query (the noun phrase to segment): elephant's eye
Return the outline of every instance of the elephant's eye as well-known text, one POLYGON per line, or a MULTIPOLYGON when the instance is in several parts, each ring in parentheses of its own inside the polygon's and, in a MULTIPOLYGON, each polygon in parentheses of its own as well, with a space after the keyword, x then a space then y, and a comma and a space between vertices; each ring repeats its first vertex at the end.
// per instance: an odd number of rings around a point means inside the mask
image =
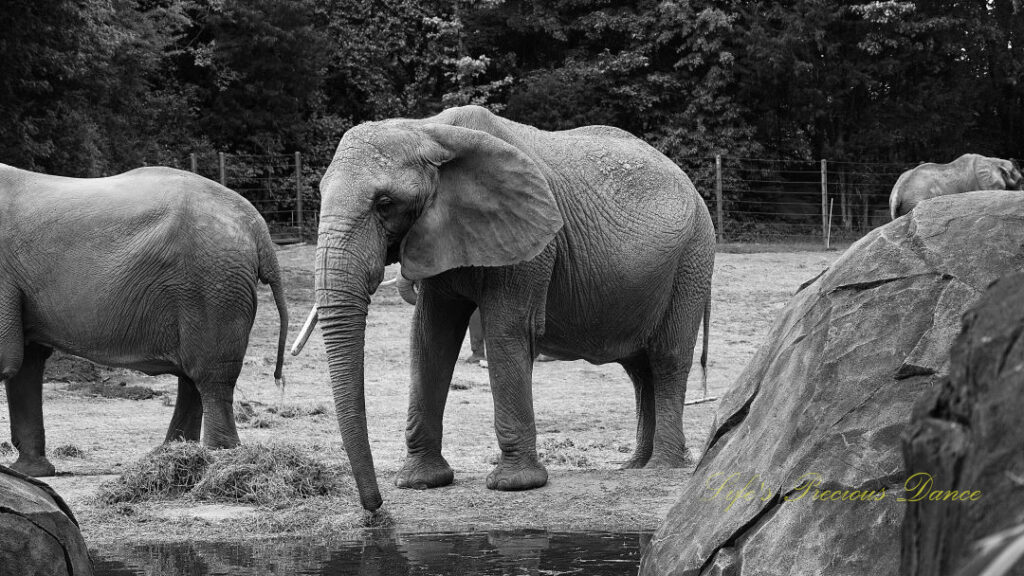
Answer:
POLYGON ((386 219, 391 214, 394 203, 392 199, 386 195, 382 195, 376 200, 375 207, 378 214, 386 219))

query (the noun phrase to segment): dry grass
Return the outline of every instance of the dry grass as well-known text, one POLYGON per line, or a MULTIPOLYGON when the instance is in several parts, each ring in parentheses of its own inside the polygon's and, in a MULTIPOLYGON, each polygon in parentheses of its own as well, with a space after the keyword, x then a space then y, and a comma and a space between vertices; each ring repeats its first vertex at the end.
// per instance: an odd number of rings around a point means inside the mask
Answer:
POLYGON ((287 419, 305 417, 327 416, 333 414, 332 410, 325 404, 321 403, 311 406, 289 405, 277 407, 256 401, 240 401, 235 404, 235 422, 249 428, 261 429, 277 427, 281 423, 281 419, 287 419))
POLYGON ((302 453, 294 447, 277 444, 265 445, 248 445, 218 452, 201 481, 196 485, 191 494, 197 500, 250 503, 264 505, 282 504, 297 499, 338 494, 345 490, 340 478, 350 475, 345 468, 338 466, 329 466, 302 453))
POLYGON ((52 455, 58 458, 67 459, 84 458, 86 455, 86 451, 74 444, 69 443, 59 445, 52 449, 52 455))
POLYGON ((589 469, 597 467, 595 460, 587 454, 587 450, 606 449, 604 445, 589 443, 580 443, 579 445, 571 439, 567 438, 557 439, 549 438, 542 441, 537 451, 540 462, 546 465, 582 469, 589 469))
POLYGON ((212 452, 200 444, 188 442, 176 442, 162 445, 128 467, 120 477, 102 485, 99 490, 98 499, 105 504, 132 503, 147 500, 176 498, 188 493, 201 480, 212 460, 212 452))
POLYGON ((211 451, 197 443, 171 443, 159 447, 131 466, 118 478, 100 487, 99 498, 102 503, 111 504, 180 498, 191 500, 264 505, 285 505, 300 499, 351 493, 351 488, 341 479, 350 475, 348 469, 341 466, 329 466, 305 454, 298 448, 280 444, 253 444, 227 450, 211 451))
POLYGON ((124 382, 113 383, 109 382, 71 382, 65 387, 68 391, 87 396, 95 396, 106 398, 137 400, 147 400, 164 394, 148 387, 142 386, 128 385, 124 382))

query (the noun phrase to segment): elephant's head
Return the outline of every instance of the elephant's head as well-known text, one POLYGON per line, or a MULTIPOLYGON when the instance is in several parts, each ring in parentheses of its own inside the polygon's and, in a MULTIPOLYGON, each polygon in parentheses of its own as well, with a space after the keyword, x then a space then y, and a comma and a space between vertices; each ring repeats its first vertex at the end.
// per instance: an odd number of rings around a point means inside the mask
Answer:
POLYGON ((978 159, 975 167, 978 181, 979 189, 986 190, 1024 190, 1024 179, 1020 170, 1012 161, 998 158, 983 158, 978 159))
POLYGON ((426 120, 395 120, 359 125, 346 133, 320 184, 322 199, 315 274, 316 305, 326 349, 340 428, 364 509, 375 510, 382 504, 367 436, 363 371, 365 324, 369 297, 382 281, 385 265, 400 260, 404 277, 415 280, 434 276, 452 268, 468 266, 503 266, 536 257, 563 225, 554 197, 538 164, 518 148, 484 131, 455 125, 454 118, 465 118, 450 111, 426 120))

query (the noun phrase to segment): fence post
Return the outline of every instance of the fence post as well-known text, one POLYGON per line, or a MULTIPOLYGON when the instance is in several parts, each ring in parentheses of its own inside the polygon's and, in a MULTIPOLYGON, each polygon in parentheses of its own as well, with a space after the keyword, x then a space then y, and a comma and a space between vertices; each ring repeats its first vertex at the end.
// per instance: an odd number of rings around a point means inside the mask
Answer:
POLYGON ((299 242, 303 242, 303 227, 304 223, 303 214, 303 200, 301 178, 301 152, 295 151, 295 175, 296 197, 296 212, 299 242))
POLYGON ((716 201, 717 231, 717 239, 719 243, 723 243, 724 237, 723 206, 722 181, 722 165, 721 156, 719 153, 715 158, 716 183, 715 185, 716 201))
POLYGON ((197 158, 196 153, 192 152, 190 155, 190 165, 192 173, 198 173, 197 158))
POLYGON ((219 169, 220 183, 222 186, 226 186, 225 154, 222 152, 218 152, 219 162, 219 169))
POLYGON ((827 190, 827 161, 823 158, 821 161, 821 198, 822 220, 822 236, 826 249, 828 248, 828 213, 827 190))

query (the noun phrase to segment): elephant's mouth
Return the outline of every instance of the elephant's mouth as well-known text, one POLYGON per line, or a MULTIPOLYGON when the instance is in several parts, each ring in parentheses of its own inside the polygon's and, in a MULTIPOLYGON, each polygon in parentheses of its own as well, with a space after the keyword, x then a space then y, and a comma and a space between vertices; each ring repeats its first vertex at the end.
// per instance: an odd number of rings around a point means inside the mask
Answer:
POLYGON ((401 243, 399 240, 388 245, 385 258, 385 266, 399 262, 401 257, 401 243))

